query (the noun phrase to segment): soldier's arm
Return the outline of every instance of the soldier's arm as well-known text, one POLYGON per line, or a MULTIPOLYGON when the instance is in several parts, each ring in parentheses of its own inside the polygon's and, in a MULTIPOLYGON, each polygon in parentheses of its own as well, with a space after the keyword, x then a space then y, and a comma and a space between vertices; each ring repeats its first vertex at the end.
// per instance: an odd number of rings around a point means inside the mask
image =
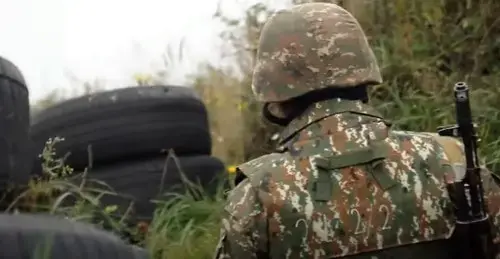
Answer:
POLYGON ((259 201, 257 190, 251 184, 247 178, 234 188, 227 200, 221 223, 221 237, 214 256, 215 259, 237 258, 238 259, 258 259, 263 257, 258 255, 262 252, 261 240, 267 238, 267 233, 266 228, 258 227, 263 225, 265 218, 264 211, 259 201))

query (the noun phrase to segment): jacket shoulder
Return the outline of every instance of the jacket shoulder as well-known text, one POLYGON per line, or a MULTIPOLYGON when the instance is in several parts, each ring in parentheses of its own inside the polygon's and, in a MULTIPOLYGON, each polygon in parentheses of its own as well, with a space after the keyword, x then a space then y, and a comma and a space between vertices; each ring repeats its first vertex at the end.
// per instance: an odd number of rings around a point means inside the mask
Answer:
POLYGON ((236 184, 237 184, 247 177, 251 181, 253 186, 260 185, 260 183, 266 175, 271 175, 275 172, 280 170, 283 164, 291 158, 285 153, 271 153, 254 159, 242 164, 237 167, 237 175, 235 180, 236 184))
POLYGON ((255 224, 256 216, 264 212, 261 202, 263 195, 267 195, 267 191, 262 192, 262 190, 266 190, 271 182, 271 178, 282 168, 282 164, 287 160, 287 156, 285 154, 277 153, 272 153, 249 161, 238 166, 236 170, 235 186, 230 192, 225 205, 225 211, 231 215, 233 219, 238 221, 238 223, 242 228, 247 229, 251 228, 251 224, 255 224))
POLYGON ((439 144, 443 149, 447 156, 449 161, 453 164, 465 164, 465 155, 463 145, 461 141, 455 138, 446 136, 440 136, 439 134, 435 133, 423 133, 429 135, 433 137, 439 144))
POLYGON ((424 145, 428 145, 433 147, 438 153, 442 153, 443 159, 447 161, 451 164, 461 164, 465 163, 465 156, 462 142, 456 138, 445 136, 441 136, 437 133, 429 132, 423 132, 401 131, 393 131, 392 135, 397 138, 402 139, 408 138, 417 139, 424 145))

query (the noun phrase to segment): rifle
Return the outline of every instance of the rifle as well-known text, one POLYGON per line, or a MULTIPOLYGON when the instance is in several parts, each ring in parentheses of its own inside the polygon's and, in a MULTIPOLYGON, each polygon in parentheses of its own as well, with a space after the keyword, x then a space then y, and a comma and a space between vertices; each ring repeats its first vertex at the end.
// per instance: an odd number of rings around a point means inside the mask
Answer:
POLYGON ((463 82, 459 82, 454 85, 454 91, 457 125, 439 127, 438 130, 439 135, 461 138, 463 142, 466 162, 465 174, 463 179, 456 179, 456 182, 448 187, 451 199, 454 205, 455 221, 456 221, 455 230, 451 238, 452 250, 453 258, 482 259, 494 259, 497 251, 493 243, 492 230, 492 225, 488 214, 480 172, 481 172, 477 152, 477 137, 474 123, 473 125, 469 97, 469 88, 467 84, 463 82))

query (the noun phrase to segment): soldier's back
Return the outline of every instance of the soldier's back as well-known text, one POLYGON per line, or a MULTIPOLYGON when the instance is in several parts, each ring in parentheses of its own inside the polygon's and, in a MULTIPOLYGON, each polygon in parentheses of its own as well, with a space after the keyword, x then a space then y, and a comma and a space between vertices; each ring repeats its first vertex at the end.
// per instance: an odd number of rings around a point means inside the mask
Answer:
POLYGON ((268 247, 272 258, 379 258, 447 258, 449 251, 445 242, 452 232, 454 224, 452 207, 445 186, 447 180, 454 175, 452 166, 442 146, 435 137, 425 133, 391 131, 382 119, 369 116, 346 114, 337 114, 308 125, 286 144, 286 152, 267 155, 240 166, 241 171, 246 174, 259 193, 259 197, 267 215, 268 247))

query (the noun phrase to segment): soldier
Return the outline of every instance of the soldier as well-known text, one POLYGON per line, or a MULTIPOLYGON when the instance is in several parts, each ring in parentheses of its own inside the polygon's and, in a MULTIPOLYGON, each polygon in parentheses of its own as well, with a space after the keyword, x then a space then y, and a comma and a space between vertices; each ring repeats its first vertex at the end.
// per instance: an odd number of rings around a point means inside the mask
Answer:
MULTIPOLYGON (((255 159, 239 166, 236 179, 237 185, 228 198, 223 216, 221 239, 216 252, 215 258, 361 258, 365 259, 400 258, 450 258, 449 241, 455 225, 451 197, 445 188, 463 174, 464 155, 461 141, 428 133, 393 131, 389 122, 368 103, 367 87, 382 83, 380 71, 375 57, 359 24, 351 14, 337 5, 322 3, 308 3, 277 12, 266 22, 261 34, 252 86, 256 99, 265 104, 263 113, 270 121, 285 126, 279 141, 280 151, 255 159)), ((483 169, 483 179, 491 215, 500 215, 500 189, 487 169, 483 169)))

